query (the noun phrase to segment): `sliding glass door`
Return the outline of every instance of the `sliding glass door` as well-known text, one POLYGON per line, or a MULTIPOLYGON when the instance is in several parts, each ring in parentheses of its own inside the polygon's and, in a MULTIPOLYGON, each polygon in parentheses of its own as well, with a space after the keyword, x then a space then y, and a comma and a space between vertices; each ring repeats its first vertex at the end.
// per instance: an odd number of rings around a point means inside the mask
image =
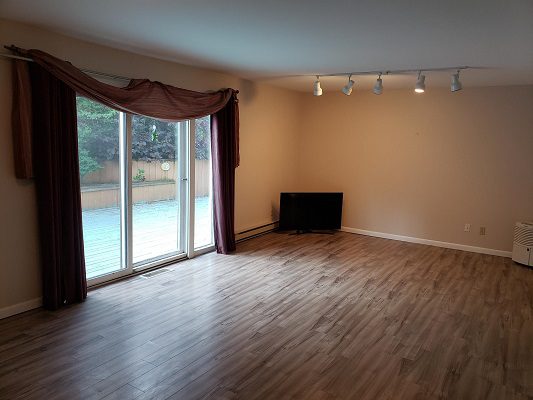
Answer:
POLYGON ((209 117, 184 122, 166 122, 147 117, 120 113, 98 103, 78 96, 78 137, 85 254, 87 278, 93 284, 125 275, 141 269, 155 266, 211 249, 213 245, 213 228, 210 139, 210 126, 209 117))

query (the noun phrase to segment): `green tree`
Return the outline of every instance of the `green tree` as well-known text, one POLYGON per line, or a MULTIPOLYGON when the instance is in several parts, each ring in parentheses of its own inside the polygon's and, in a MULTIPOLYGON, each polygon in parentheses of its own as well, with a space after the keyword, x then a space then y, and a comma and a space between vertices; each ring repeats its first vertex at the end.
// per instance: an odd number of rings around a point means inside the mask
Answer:
POLYGON ((196 120, 195 127, 195 147, 196 159, 203 160, 209 159, 210 151, 210 147, 211 143, 210 138, 211 133, 210 128, 210 117, 208 116, 196 120))
POLYGON ((133 115, 132 132, 132 158, 135 160, 149 161, 154 160, 174 160, 176 156, 176 125, 175 123, 158 120, 145 116, 133 115))
POLYGON ((101 167, 101 162, 107 160, 118 158, 119 140, 119 113, 112 109, 101 104, 80 96, 77 96, 78 140, 80 166, 80 173, 82 176, 94 171, 101 167))
POLYGON ((89 154, 88 150, 84 148, 79 148, 79 160, 80 176, 84 176, 89 173, 93 172, 101 168, 100 164, 92 157, 89 154))
MULTIPOLYGON (((81 177, 102 167, 102 162, 119 158, 119 112, 97 102, 78 96, 77 101, 78 131, 78 139, 80 170, 81 177)), ((149 161, 154 160, 174 160, 176 156, 176 124, 138 115, 134 115, 132 129, 132 159, 149 161)), ((210 117, 205 117, 196 120, 195 146, 197 159, 208 159, 210 152, 210 117)))

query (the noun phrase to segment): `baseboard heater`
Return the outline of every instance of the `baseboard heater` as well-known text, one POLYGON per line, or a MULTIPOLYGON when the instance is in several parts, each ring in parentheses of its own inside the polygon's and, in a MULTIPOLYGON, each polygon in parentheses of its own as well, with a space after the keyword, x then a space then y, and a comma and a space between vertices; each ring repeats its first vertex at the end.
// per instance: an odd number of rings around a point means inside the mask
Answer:
POLYGON ((257 237, 271 232, 277 230, 279 225, 279 221, 274 221, 269 223, 259 226, 242 231, 235 234, 236 240, 237 243, 257 237))

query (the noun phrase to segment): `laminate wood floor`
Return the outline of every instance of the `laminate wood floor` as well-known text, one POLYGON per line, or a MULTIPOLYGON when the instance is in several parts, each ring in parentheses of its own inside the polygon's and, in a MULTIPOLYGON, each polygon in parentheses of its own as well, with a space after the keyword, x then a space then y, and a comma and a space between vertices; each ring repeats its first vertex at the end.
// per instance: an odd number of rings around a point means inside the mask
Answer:
POLYGON ((533 395, 533 270, 513 263, 510 259, 337 232, 334 236, 312 234, 297 236, 274 233, 241 243, 235 255, 208 254, 173 266, 173 271, 148 278, 137 277, 91 291, 86 302, 54 313, 38 310, 0 321, 0 398, 6 399, 419 399, 532 399, 533 395))

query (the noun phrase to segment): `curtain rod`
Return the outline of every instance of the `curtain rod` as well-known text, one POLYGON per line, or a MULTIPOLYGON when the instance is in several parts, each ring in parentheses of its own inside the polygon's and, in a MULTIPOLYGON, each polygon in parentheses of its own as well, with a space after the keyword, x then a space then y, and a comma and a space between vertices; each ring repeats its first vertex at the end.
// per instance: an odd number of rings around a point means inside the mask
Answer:
MULTIPOLYGON (((129 81, 133 78, 130 78, 118 75, 110 74, 93 70, 80 68, 81 71, 88 74, 98 76, 119 80, 129 81)), ((8 58, 22 60, 30 62, 34 62, 34 60, 30 58, 15 55, 4 53, 0 53, 0 56, 8 58)))

